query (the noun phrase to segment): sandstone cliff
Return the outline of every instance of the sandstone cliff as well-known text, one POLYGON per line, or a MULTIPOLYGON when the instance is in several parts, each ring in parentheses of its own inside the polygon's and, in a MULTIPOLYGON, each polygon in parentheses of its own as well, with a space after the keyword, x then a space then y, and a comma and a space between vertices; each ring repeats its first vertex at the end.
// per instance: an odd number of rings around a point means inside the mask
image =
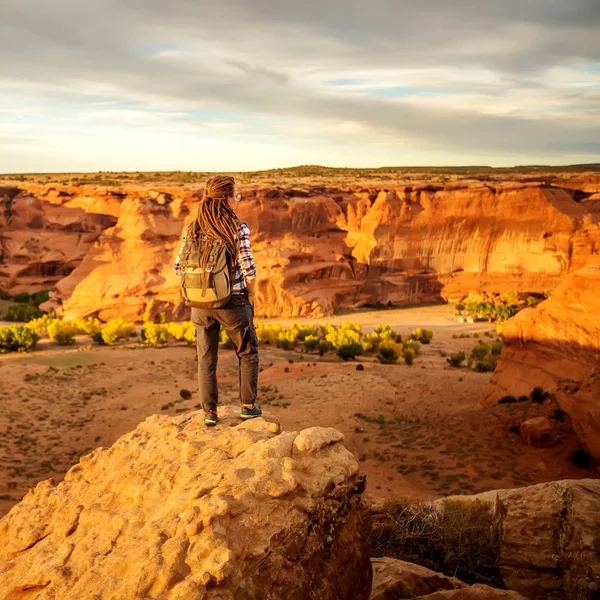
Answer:
POLYGON ((567 277, 551 297, 536 308, 526 309, 506 324, 504 332, 504 346, 497 369, 485 394, 484 403, 496 403, 505 395, 528 395, 535 386, 554 395, 561 408, 569 414, 577 433, 595 458, 600 461, 600 259, 595 266, 591 265, 567 277))
MULTIPOLYGON (((378 302, 413 303, 459 298, 470 291, 543 293, 554 289, 563 276, 584 266, 590 257, 600 253, 600 205, 583 200, 592 194, 538 183, 462 181, 444 184, 425 182, 391 188, 357 186, 285 188, 244 188, 240 214, 250 224, 259 271, 257 316, 314 316, 331 313, 334 309, 378 302)), ((0 292, 11 294, 56 286, 66 318, 92 315, 138 319, 147 311, 180 317, 185 313, 179 303, 178 282, 170 269, 183 225, 192 217, 196 196, 192 189, 177 187, 154 190, 142 187, 109 188, 25 185, 0 189, 3 263, 0 267, 0 292)))
POLYGON ((370 515, 361 497, 362 486, 356 461, 341 443, 342 435, 334 429, 316 427, 299 432, 278 432, 278 426, 261 418, 239 425, 239 419, 224 412, 220 426, 208 431, 199 412, 174 418, 152 416, 108 449, 98 449, 78 462, 56 488, 50 480, 42 482, 0 521, 0 598, 138 599, 303 600, 367 600, 371 587, 371 566, 369 560, 370 515))

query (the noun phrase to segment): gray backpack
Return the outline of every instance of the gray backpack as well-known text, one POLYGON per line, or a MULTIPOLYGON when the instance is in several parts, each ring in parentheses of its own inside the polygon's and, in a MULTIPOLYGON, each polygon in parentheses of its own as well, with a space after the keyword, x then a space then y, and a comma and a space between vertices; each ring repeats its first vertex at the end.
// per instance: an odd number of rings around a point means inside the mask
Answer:
MULTIPOLYGON (((182 298, 187 306, 206 309, 223 307, 230 301, 233 278, 234 267, 232 258, 223 241, 219 239, 209 238, 202 233, 198 239, 191 235, 186 239, 181 256, 181 275, 180 282, 182 298), (200 267, 200 258, 203 254, 208 244, 210 246, 209 255, 205 270, 200 267)), ((238 225, 241 221, 235 221, 238 225)))

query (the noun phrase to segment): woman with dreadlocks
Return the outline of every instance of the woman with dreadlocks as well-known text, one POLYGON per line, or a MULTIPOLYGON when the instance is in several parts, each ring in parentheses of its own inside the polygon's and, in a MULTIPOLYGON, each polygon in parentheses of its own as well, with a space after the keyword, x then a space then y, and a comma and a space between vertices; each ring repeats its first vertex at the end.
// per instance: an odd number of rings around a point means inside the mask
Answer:
MULTIPOLYGON (((198 206, 197 215, 185 230, 183 240, 174 267, 175 273, 181 277, 182 253, 187 240, 204 236, 210 239, 219 239, 224 243, 233 262, 233 272, 230 301, 222 308, 192 308, 192 318, 196 331, 199 393, 205 413, 205 425, 217 425, 218 389, 216 373, 220 327, 224 329, 234 346, 239 362, 240 399, 242 404, 240 417, 245 420, 261 416, 261 409, 256 405, 259 364, 258 357, 258 343, 253 321, 256 284, 256 269, 250 246, 250 232, 246 223, 237 219, 236 213, 241 197, 237 192, 234 178, 230 176, 215 176, 207 182, 203 196, 198 206)), ((200 267, 206 267, 207 255, 200 255, 200 267)))

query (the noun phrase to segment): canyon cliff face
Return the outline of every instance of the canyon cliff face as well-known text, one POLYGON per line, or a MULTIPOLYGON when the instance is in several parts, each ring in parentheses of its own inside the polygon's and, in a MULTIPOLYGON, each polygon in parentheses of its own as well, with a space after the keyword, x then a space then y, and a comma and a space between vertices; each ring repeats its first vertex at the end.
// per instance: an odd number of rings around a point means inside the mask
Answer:
MULTIPOLYGON (((600 203, 592 200, 596 184, 576 182, 565 188, 537 183, 463 181, 452 184, 423 183, 387 188, 305 186, 301 188, 243 188, 239 215, 251 226, 253 250, 259 267, 256 315, 305 317, 331 314, 334 309, 381 303, 407 304, 459 299, 470 291, 542 293, 555 289, 562 277, 581 268, 600 251, 600 203)), ((178 281, 171 268, 183 227, 193 216, 197 199, 196 190, 179 187, 155 189, 127 187, 123 189, 24 184, 18 187, 0 187, 0 240, 3 259, 0 269, 0 291, 6 295, 55 287, 66 319, 97 314, 102 320, 118 316, 138 320, 145 313, 182 317, 187 313, 179 301, 178 281)))
POLYGON ((491 404, 496 403, 504 396, 511 395, 516 397, 529 394, 534 387, 539 387, 555 396, 560 407, 569 414, 578 435, 596 460, 600 460, 600 260, 596 259, 592 264, 566 278, 549 299, 535 308, 525 309, 506 324, 503 337, 505 345, 492 380, 485 393, 484 403, 491 404))

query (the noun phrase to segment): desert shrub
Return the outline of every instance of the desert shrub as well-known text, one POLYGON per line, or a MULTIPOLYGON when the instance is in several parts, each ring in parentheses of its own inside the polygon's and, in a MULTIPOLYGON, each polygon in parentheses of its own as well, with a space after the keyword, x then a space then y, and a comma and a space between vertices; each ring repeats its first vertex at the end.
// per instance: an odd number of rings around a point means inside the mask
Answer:
POLYGON ((278 343, 279 334, 283 331, 283 326, 276 324, 272 325, 268 325, 260 323, 256 326, 257 337, 260 344, 272 344, 274 345, 278 343))
POLYGON ((169 322, 166 327, 168 335, 172 336, 175 340, 180 341, 184 336, 185 331, 183 323, 169 322))
POLYGON ((465 309, 465 305, 461 303, 458 303, 455 308, 457 312, 462 313, 465 309))
POLYGON ((279 333, 277 342, 278 346, 285 350, 291 350, 295 348, 297 344, 298 340, 298 330, 291 328, 290 329, 283 331, 279 333))
POLYGON ((142 339, 145 344, 156 347, 165 346, 168 342, 168 335, 167 328, 162 325, 147 321, 143 326, 141 332, 142 339))
POLYGON ((426 329, 418 328, 413 331, 409 338, 409 340, 419 341, 423 344, 429 344, 433 337, 433 331, 426 329))
POLYGON ((10 305, 6 314, 2 320, 18 322, 28 322, 33 319, 41 317, 44 314, 34 305, 26 303, 21 303, 10 305))
POLYGON ((225 330, 221 329, 219 334, 220 342, 223 348, 226 349, 232 349, 235 347, 234 346, 230 339, 225 330))
POLYGON ((497 335, 501 337, 503 335, 504 331, 504 326, 500 324, 497 324, 495 330, 497 335))
POLYGON ((74 337, 77 331, 74 325, 70 322, 63 321, 59 319, 54 319, 49 321, 46 330, 48 335, 51 340, 56 341, 60 344, 68 345, 74 343, 74 337))
POLYGON ((318 346, 318 351, 320 356, 322 356, 332 350, 332 347, 330 343, 326 341, 321 341, 318 346))
POLYGON ((536 304, 536 300, 534 297, 530 296, 526 298, 526 306, 529 307, 534 307, 536 304))
POLYGON ((376 333, 380 340, 384 341, 388 341, 401 342, 402 339, 400 334, 392 330, 389 325, 379 325, 374 328, 374 333, 376 333))
POLYGON ((498 404, 509 404, 516 403, 518 402, 517 398, 511 395, 509 395, 502 397, 498 402, 498 404))
POLYGON ((30 299, 30 294, 26 292, 22 292, 22 293, 17 294, 13 297, 13 301, 16 303, 29 303, 30 299))
POLYGON ((357 356, 362 353, 362 346, 359 342, 350 341, 341 345, 336 348, 336 353, 338 357, 345 361, 352 360, 357 356))
POLYGON ((450 366, 457 368, 465 361, 466 357, 466 353, 462 351, 457 353, 451 354, 449 358, 445 359, 450 366))
POLYGON ((545 401, 550 395, 549 393, 544 391, 542 387, 535 387, 530 394, 531 400, 536 403, 541 403, 545 401))
POLYGON ((308 336, 315 335, 316 331, 316 328, 312 326, 298 324, 294 324, 290 329, 296 332, 296 339, 299 341, 304 341, 308 336))
POLYGON ((415 357, 419 355, 421 351, 421 347, 420 343, 414 340, 409 339, 405 342, 404 347, 412 350, 414 354, 415 357))
POLYGON ((362 347, 365 352, 375 352, 379 347, 381 340, 377 333, 370 333, 363 336, 361 342, 362 347))
POLYGON ((93 335, 98 332, 102 330, 102 325, 101 321, 97 318, 92 317, 88 317, 84 319, 77 319, 71 322, 75 328, 77 332, 82 334, 93 335))
POLYGON ((508 305, 514 305, 518 303, 519 299, 519 294, 515 291, 511 291, 506 293, 501 297, 504 302, 508 305))
POLYGON ((34 350, 40 337, 34 331, 24 326, 18 325, 14 326, 4 327, 0 328, 0 353, 15 352, 29 352, 34 350))
POLYGON ((42 290, 31 295, 31 303, 37 307, 41 304, 49 300, 49 290, 42 290))
POLYGON ((552 417, 555 421, 562 422, 563 422, 567 414, 565 411, 560 408, 555 408, 553 411, 552 417))
POLYGON ((364 365, 360 364, 359 363, 356 367, 356 370, 359 371, 363 371, 365 370, 364 365))
POLYGON ((386 504, 382 517, 373 525, 371 555, 377 557, 387 556, 419 564, 428 568, 458 577, 470 583, 485 582, 489 584, 502 585, 499 567, 500 543, 500 528, 494 512, 492 503, 479 501, 464 502, 447 500, 440 509, 430 503, 401 500, 386 504))
POLYGON ((192 392, 189 390, 185 389, 181 389, 180 392, 180 397, 185 400, 186 399, 188 399, 192 397, 192 392))
POLYGON ((498 356, 500 355, 503 348, 503 342, 501 341, 496 341, 492 343, 491 347, 491 351, 492 355, 498 356))
POLYGON ((118 340, 135 335, 135 327, 134 323, 125 321, 119 318, 119 319, 108 321, 102 329, 94 334, 92 334, 92 339, 106 345, 114 345, 118 340))
POLYGON ((478 360, 482 360, 487 357, 490 351, 490 346, 481 340, 472 350, 471 355, 472 358, 478 360))
POLYGON ((404 348, 402 353, 404 361, 406 365, 411 366, 414 362, 414 361, 416 354, 414 349, 408 346, 404 347, 404 348))
POLYGON ((319 348, 320 340, 316 335, 308 335, 304 340, 304 345, 306 352, 310 352, 315 351, 319 348))
POLYGON ((30 329, 35 332, 40 336, 47 335, 47 328, 50 323, 56 319, 47 314, 45 314, 40 317, 31 320, 25 325, 30 329))
POLYGON ((497 365, 497 356, 489 354, 483 358, 476 361, 474 369, 478 372, 491 372, 495 370, 497 365))
POLYGON ((591 455, 586 451, 581 448, 577 448, 571 455, 571 460, 573 464, 579 468, 587 469, 589 467, 591 460, 591 455))
POLYGON ((397 362, 399 358, 399 355, 393 345, 386 343, 382 343, 379 347, 377 358, 381 364, 392 364, 397 362))

